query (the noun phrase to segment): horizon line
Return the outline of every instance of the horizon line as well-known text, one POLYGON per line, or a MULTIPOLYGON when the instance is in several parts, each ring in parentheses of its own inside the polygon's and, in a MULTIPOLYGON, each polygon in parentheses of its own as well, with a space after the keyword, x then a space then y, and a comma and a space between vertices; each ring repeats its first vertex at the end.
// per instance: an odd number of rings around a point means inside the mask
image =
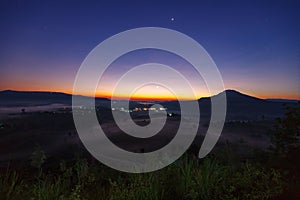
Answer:
MULTIPOLYGON (((97 95, 93 96, 80 94, 75 94, 68 92, 57 91, 41 90, 21 90, 7 89, 3 89, 5 90, 0 90, 0 92, 8 91, 17 92, 39 92, 58 93, 70 95, 76 95, 85 97, 96 98, 104 98, 109 100, 121 100, 140 101, 173 101, 178 100, 177 98, 173 98, 155 97, 151 98, 147 97, 129 97, 119 96, 115 96, 114 99, 110 96, 110 97, 106 95, 97 95)), ((201 96, 201 97, 197 99, 185 98, 180 98, 179 100, 187 101, 198 100, 202 98, 208 98, 216 95, 221 93, 225 91, 235 91, 239 93, 243 94, 260 99, 266 100, 270 99, 279 100, 291 100, 300 101, 300 98, 292 98, 272 97, 264 98, 254 95, 242 92, 236 89, 226 89, 216 94, 209 96, 201 96)))

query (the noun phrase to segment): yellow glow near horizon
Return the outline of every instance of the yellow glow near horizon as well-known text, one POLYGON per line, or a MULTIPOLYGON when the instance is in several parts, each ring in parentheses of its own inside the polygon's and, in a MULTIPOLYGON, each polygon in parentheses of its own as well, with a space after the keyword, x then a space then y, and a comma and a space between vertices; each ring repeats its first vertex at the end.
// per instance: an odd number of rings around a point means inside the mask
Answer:
POLYGON ((199 97, 195 98, 183 95, 182 94, 177 96, 167 89, 161 86, 155 85, 147 85, 138 89, 131 94, 119 93, 113 95, 112 92, 97 92, 95 96, 100 97, 112 98, 112 96, 117 99, 123 99, 142 100, 148 100, 146 99, 153 100, 191 100, 196 99, 199 97))

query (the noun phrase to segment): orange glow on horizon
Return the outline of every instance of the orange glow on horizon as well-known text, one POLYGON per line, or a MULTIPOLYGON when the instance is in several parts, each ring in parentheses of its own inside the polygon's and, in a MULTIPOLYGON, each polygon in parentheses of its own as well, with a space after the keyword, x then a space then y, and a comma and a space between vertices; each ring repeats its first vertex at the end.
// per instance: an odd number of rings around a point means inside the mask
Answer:
MULTIPOLYGON (((134 100, 145 100, 162 101, 180 100, 194 100, 196 99, 185 97, 177 97, 173 95, 166 95, 168 94, 162 95, 157 95, 153 94, 141 95, 135 94, 131 96, 123 94, 122 95, 118 95, 112 96, 111 94, 105 93, 97 93, 95 96, 95 97, 112 99, 113 96, 113 99, 124 100, 129 100, 127 99, 134 100)), ((92 95, 87 95, 90 96, 94 96, 92 95)))
MULTIPOLYGON (((284 92, 261 92, 263 91, 258 92, 247 90, 240 89, 230 88, 236 90, 244 94, 252 96, 263 99, 273 98, 274 99, 281 99, 300 100, 300 92, 298 93, 284 92)), ((34 91, 47 92, 60 92, 68 94, 73 94, 73 93, 72 89, 61 88, 57 87, 58 88, 48 87, 42 87, 38 88, 34 87, 26 87, 26 85, 22 85, 24 86, 12 87, 1 87, 0 90, 7 90, 26 91, 30 92, 34 91)), ((145 95, 134 95, 131 97, 127 96, 129 95, 121 94, 123 95, 116 95, 114 98, 122 100, 122 99, 143 100, 177 100, 176 96, 166 95, 149 95, 151 94, 145 95)), ((75 95, 80 95, 101 98, 106 98, 111 99, 112 95, 108 92, 97 92, 95 95, 90 92, 82 92, 84 93, 77 94, 75 95)), ((211 95, 202 93, 202 95, 197 95, 197 99, 201 98, 202 97, 208 97, 211 95)), ((193 98, 185 97, 181 97, 178 99, 182 100, 194 100, 193 98)))

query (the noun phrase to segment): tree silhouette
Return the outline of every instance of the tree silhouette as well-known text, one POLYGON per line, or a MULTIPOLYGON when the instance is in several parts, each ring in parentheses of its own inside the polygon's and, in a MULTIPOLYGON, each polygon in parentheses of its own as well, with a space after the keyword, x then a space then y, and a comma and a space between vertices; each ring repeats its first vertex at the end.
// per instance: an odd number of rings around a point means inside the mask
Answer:
POLYGON ((273 142, 275 152, 281 155, 285 155, 295 150, 300 150, 300 137, 300 109, 299 105, 298 107, 288 107, 284 117, 276 119, 275 128, 275 133, 272 138, 272 144, 273 142))

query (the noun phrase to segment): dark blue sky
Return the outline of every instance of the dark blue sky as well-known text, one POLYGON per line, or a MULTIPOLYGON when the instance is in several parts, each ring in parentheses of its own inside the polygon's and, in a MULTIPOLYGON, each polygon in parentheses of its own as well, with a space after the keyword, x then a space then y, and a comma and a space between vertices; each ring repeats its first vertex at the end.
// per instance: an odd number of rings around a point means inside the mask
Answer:
POLYGON ((37 90, 52 90, 70 92, 76 72, 86 55, 100 42, 115 34, 128 29, 151 26, 170 28, 181 32, 193 38, 201 44, 213 58, 222 74, 226 87, 235 89, 261 97, 267 97, 300 98, 300 11, 299 13, 300 3, 296 1, 163 1, 52 1, 47 2, 39 1, 0 1, 0 25, 1 29, 0 40, 0 79, 0 89, 37 90))

